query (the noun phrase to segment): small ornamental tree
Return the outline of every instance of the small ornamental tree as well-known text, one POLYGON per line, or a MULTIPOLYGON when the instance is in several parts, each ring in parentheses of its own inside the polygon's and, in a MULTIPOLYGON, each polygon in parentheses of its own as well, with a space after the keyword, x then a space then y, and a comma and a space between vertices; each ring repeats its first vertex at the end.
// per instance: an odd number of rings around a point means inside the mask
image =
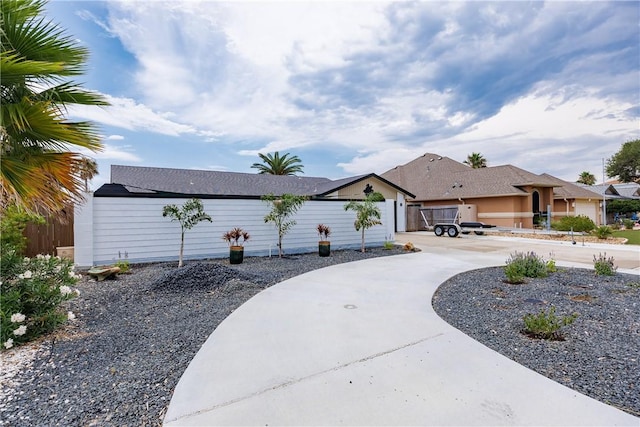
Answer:
POLYGON ((269 204, 271 210, 264 218, 265 223, 272 222, 278 231, 278 247, 279 257, 283 256, 283 249, 282 242, 283 238, 287 233, 297 222, 289 218, 302 206, 306 200, 306 196, 299 196, 291 194, 284 194, 281 196, 276 196, 270 194, 262 197, 261 199, 269 204))
POLYGON ((164 206, 162 215, 165 217, 169 216, 172 221, 178 221, 181 226, 181 241, 179 255, 179 262, 178 267, 183 267, 183 255, 185 231, 190 229, 198 223, 204 220, 212 222, 211 217, 205 213, 201 200, 193 198, 184 203, 182 207, 180 208, 173 204, 164 206))
POLYGON ((356 212, 356 218, 354 224, 356 231, 361 231, 361 251, 365 253, 365 230, 374 226, 382 224, 380 220, 381 216, 381 212, 375 203, 384 200, 384 198, 379 192, 374 192, 367 196, 364 201, 351 201, 344 205, 344 210, 352 210, 356 212))

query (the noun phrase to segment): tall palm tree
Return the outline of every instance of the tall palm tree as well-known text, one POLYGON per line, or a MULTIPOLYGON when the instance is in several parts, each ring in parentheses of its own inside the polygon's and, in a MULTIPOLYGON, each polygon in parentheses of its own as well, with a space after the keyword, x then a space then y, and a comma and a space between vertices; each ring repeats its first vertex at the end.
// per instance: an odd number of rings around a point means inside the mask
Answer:
POLYGON ((472 152, 463 163, 464 163, 475 169, 476 168, 483 168, 487 167, 487 161, 481 153, 472 152))
POLYGON ((35 212, 57 211, 66 204, 81 201, 83 188, 80 167, 83 157, 71 149, 81 147, 96 151, 103 149, 97 131, 91 122, 70 121, 64 116, 69 106, 77 104, 95 106, 108 105, 102 96, 84 89, 78 84, 65 79, 82 74, 89 51, 80 46, 57 25, 41 16, 46 3, 42 0, 13 0, 0 2, 0 35, 1 47, 0 70, 0 153, 2 160, 0 175, 1 209, 13 203, 35 212))
POLYGON ((270 153, 266 155, 259 153, 260 158, 262 159, 263 163, 255 163, 250 167, 253 168, 258 169, 260 174, 285 175, 294 175, 297 173, 303 173, 303 166, 298 156, 290 156, 289 152, 281 156, 279 152, 275 152, 272 156, 270 153))
POLYGON ((587 171, 583 171, 580 175, 578 180, 575 182, 589 185, 593 185, 596 183, 596 179, 594 175, 587 171))
POLYGON ((79 174, 80 178, 84 181, 84 191, 89 192, 88 181, 98 174, 98 167, 97 162, 93 159, 87 156, 83 156, 79 164, 79 174))

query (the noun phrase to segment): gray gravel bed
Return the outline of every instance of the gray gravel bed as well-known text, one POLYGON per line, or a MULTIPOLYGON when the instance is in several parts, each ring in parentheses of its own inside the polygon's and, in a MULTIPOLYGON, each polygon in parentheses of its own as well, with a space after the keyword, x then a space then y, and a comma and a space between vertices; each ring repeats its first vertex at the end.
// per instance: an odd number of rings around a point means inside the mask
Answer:
POLYGON ((530 279, 524 284, 515 285, 506 283, 502 266, 462 273, 450 279, 439 287, 432 300, 433 307, 440 317, 466 334, 507 357, 541 374, 575 390, 640 417, 640 280, 639 276, 618 273, 614 276, 596 276, 593 270, 579 269, 563 269, 544 278, 530 279), (576 320, 561 330, 565 341, 553 341, 531 338, 521 332, 524 327, 523 316, 527 314, 538 314, 543 308, 547 313, 551 306, 555 307, 555 314, 560 317, 578 313, 576 320))
POLYGON ((67 304, 77 317, 73 323, 41 341, 33 363, 17 375, 16 380, 3 385, 5 398, 0 404, 0 426, 137 426, 160 425, 178 380, 203 343, 221 322, 238 307, 261 290, 284 280, 325 266, 375 257, 405 253, 400 249, 370 248, 364 254, 356 250, 334 251, 330 257, 322 258, 315 254, 297 255, 286 258, 248 257, 241 265, 231 265, 225 260, 187 262, 179 270, 176 263, 133 265, 131 274, 120 274, 116 279, 99 282, 85 278, 77 285, 82 294, 67 304))

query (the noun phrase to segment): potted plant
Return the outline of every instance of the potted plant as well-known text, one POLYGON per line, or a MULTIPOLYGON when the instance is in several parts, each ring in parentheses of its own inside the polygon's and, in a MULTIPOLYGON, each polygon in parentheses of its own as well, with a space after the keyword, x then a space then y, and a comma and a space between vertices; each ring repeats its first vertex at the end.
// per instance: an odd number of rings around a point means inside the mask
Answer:
POLYGON ((230 264, 239 264, 243 262, 243 258, 244 250, 243 244, 248 241, 250 237, 249 233, 245 231, 240 228, 236 227, 231 230, 224 233, 222 239, 228 242, 230 246, 230 264))
POLYGON ((330 227, 323 224, 318 224, 317 229, 318 234, 320 239, 318 246, 318 250, 319 256, 324 257, 328 257, 330 254, 330 241, 328 241, 328 237, 330 236, 331 232, 330 227))

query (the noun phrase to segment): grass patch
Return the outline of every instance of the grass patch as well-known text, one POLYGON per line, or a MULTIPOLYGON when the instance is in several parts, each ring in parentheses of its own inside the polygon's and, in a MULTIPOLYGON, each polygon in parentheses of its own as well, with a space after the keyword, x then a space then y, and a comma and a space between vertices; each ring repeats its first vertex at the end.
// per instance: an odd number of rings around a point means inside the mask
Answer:
POLYGON ((628 239, 627 244, 640 245, 640 230, 618 230, 613 232, 612 237, 619 237, 628 239))

